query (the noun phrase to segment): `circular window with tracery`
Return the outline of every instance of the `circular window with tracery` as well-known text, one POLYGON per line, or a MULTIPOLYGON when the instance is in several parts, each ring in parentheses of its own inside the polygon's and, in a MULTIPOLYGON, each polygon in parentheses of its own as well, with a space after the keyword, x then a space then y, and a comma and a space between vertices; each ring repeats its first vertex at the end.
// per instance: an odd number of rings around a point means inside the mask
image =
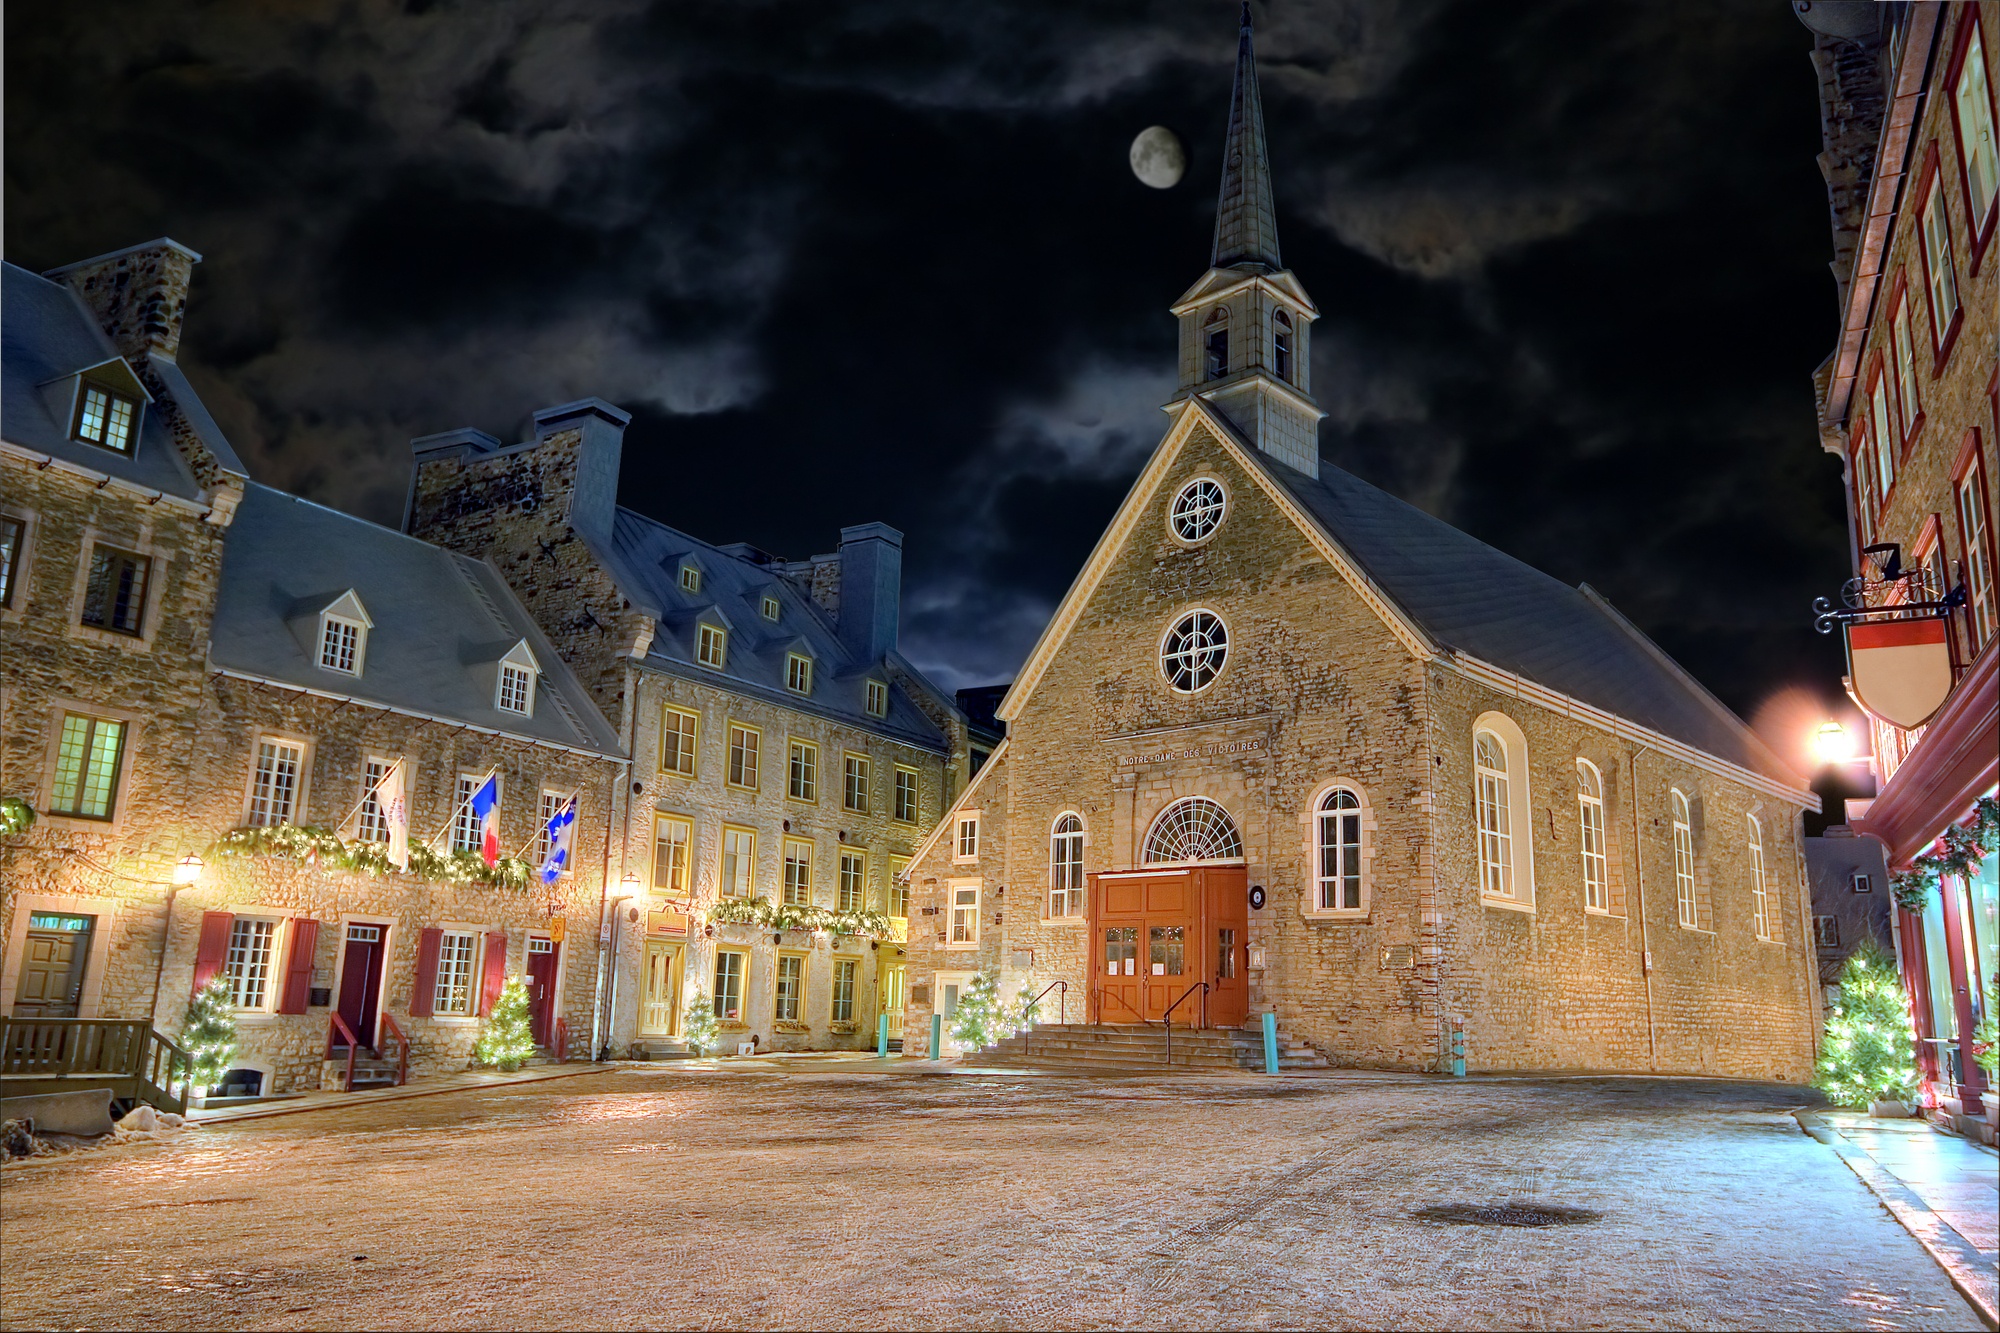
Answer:
POLYGON ((1241 859, 1243 855, 1241 838, 1232 819, 1219 803, 1204 797, 1188 797, 1174 802, 1157 817, 1148 833, 1142 857, 1143 862, 1150 864, 1241 859))
POLYGON ((1169 684, 1180 693, 1195 693, 1212 683, 1223 667, 1228 648, 1226 627, 1219 617, 1208 611, 1193 611, 1182 617, 1168 632, 1161 646, 1161 668, 1169 684))
POLYGON ((1170 522, 1174 534, 1185 542, 1196 543, 1204 540, 1214 532, 1222 520, 1226 505, 1226 496, 1220 484, 1211 478, 1200 478, 1188 483, 1177 495, 1170 509, 1170 522))

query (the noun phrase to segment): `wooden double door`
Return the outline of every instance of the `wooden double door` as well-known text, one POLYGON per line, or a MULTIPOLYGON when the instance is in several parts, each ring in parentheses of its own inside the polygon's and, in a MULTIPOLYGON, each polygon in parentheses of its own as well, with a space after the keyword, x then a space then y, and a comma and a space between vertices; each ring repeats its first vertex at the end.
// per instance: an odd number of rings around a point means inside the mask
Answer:
POLYGON ((1093 1021, 1110 1024, 1162 1021, 1190 1027, 1239 1027, 1247 1015, 1247 871, 1233 865, 1092 874, 1089 887, 1092 948, 1091 1002, 1093 1021), (1206 995, 1195 988, 1206 981, 1206 995))

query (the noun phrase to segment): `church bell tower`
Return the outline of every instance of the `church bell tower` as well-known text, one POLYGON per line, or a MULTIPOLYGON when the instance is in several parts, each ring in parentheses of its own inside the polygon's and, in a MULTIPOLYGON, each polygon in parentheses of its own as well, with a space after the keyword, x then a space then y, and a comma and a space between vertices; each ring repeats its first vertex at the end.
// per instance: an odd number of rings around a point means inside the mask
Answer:
POLYGON ((1179 386, 1168 411, 1196 395, 1220 411, 1255 447, 1307 475, 1318 477, 1317 424, 1325 415, 1310 395, 1310 326, 1318 317, 1316 306, 1280 258, 1254 53, 1250 7, 1246 0, 1242 9, 1240 38, 1210 268, 1171 308, 1180 325, 1179 386))

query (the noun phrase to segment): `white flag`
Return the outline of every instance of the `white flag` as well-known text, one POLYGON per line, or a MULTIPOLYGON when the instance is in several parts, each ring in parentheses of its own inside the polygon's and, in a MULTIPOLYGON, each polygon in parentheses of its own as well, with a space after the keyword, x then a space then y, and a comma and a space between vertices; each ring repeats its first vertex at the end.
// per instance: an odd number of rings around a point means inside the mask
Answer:
POLYGON ((388 859, 401 870, 408 871, 410 861, 409 838, 409 815, 403 774, 404 760, 399 758, 390 767, 376 788, 375 796, 388 832, 388 859))

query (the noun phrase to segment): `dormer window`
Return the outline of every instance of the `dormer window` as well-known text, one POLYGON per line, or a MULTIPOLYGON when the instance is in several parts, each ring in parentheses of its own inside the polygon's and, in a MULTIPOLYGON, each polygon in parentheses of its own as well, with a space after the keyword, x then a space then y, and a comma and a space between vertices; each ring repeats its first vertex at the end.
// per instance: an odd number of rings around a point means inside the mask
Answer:
POLYGON ((865 698, 868 715, 880 718, 886 715, 888 708, 888 688, 885 682, 870 680, 866 682, 865 698))
POLYGON ((1229 373, 1229 317, 1226 309, 1218 308, 1209 317, 1204 328, 1204 337, 1207 365, 1207 379, 1221 379, 1229 373))
POLYGON ((775 596, 765 595, 762 600, 761 610, 764 617, 767 621, 775 622, 779 620, 781 612, 780 600, 775 596))
POLYGON ((367 632, 373 626, 356 593, 351 589, 321 611, 318 644, 318 664, 321 668, 358 677, 363 671, 367 632))
POLYGON ((812 685, 812 662, 810 658, 797 653, 790 653, 787 659, 787 689, 800 694, 810 694, 812 685))
POLYGON ((727 635, 726 630, 718 626, 703 624, 698 627, 696 656, 698 663, 706 667, 721 670, 725 664, 727 635))
POLYGON ((130 453, 133 445, 138 405, 131 399, 96 385, 85 383, 79 399, 75 438, 125 453, 130 453))
POLYGON ((701 588, 701 570, 692 564, 683 564, 680 569, 679 583, 683 591, 690 593, 699 593, 701 588))
POLYGON ((1290 382, 1292 378, 1293 331, 1291 319, 1285 311, 1279 310, 1273 316, 1274 368, 1278 378, 1290 382))
POLYGON ((538 666, 524 639, 500 660, 495 701, 497 710, 522 716, 532 716, 538 666))

